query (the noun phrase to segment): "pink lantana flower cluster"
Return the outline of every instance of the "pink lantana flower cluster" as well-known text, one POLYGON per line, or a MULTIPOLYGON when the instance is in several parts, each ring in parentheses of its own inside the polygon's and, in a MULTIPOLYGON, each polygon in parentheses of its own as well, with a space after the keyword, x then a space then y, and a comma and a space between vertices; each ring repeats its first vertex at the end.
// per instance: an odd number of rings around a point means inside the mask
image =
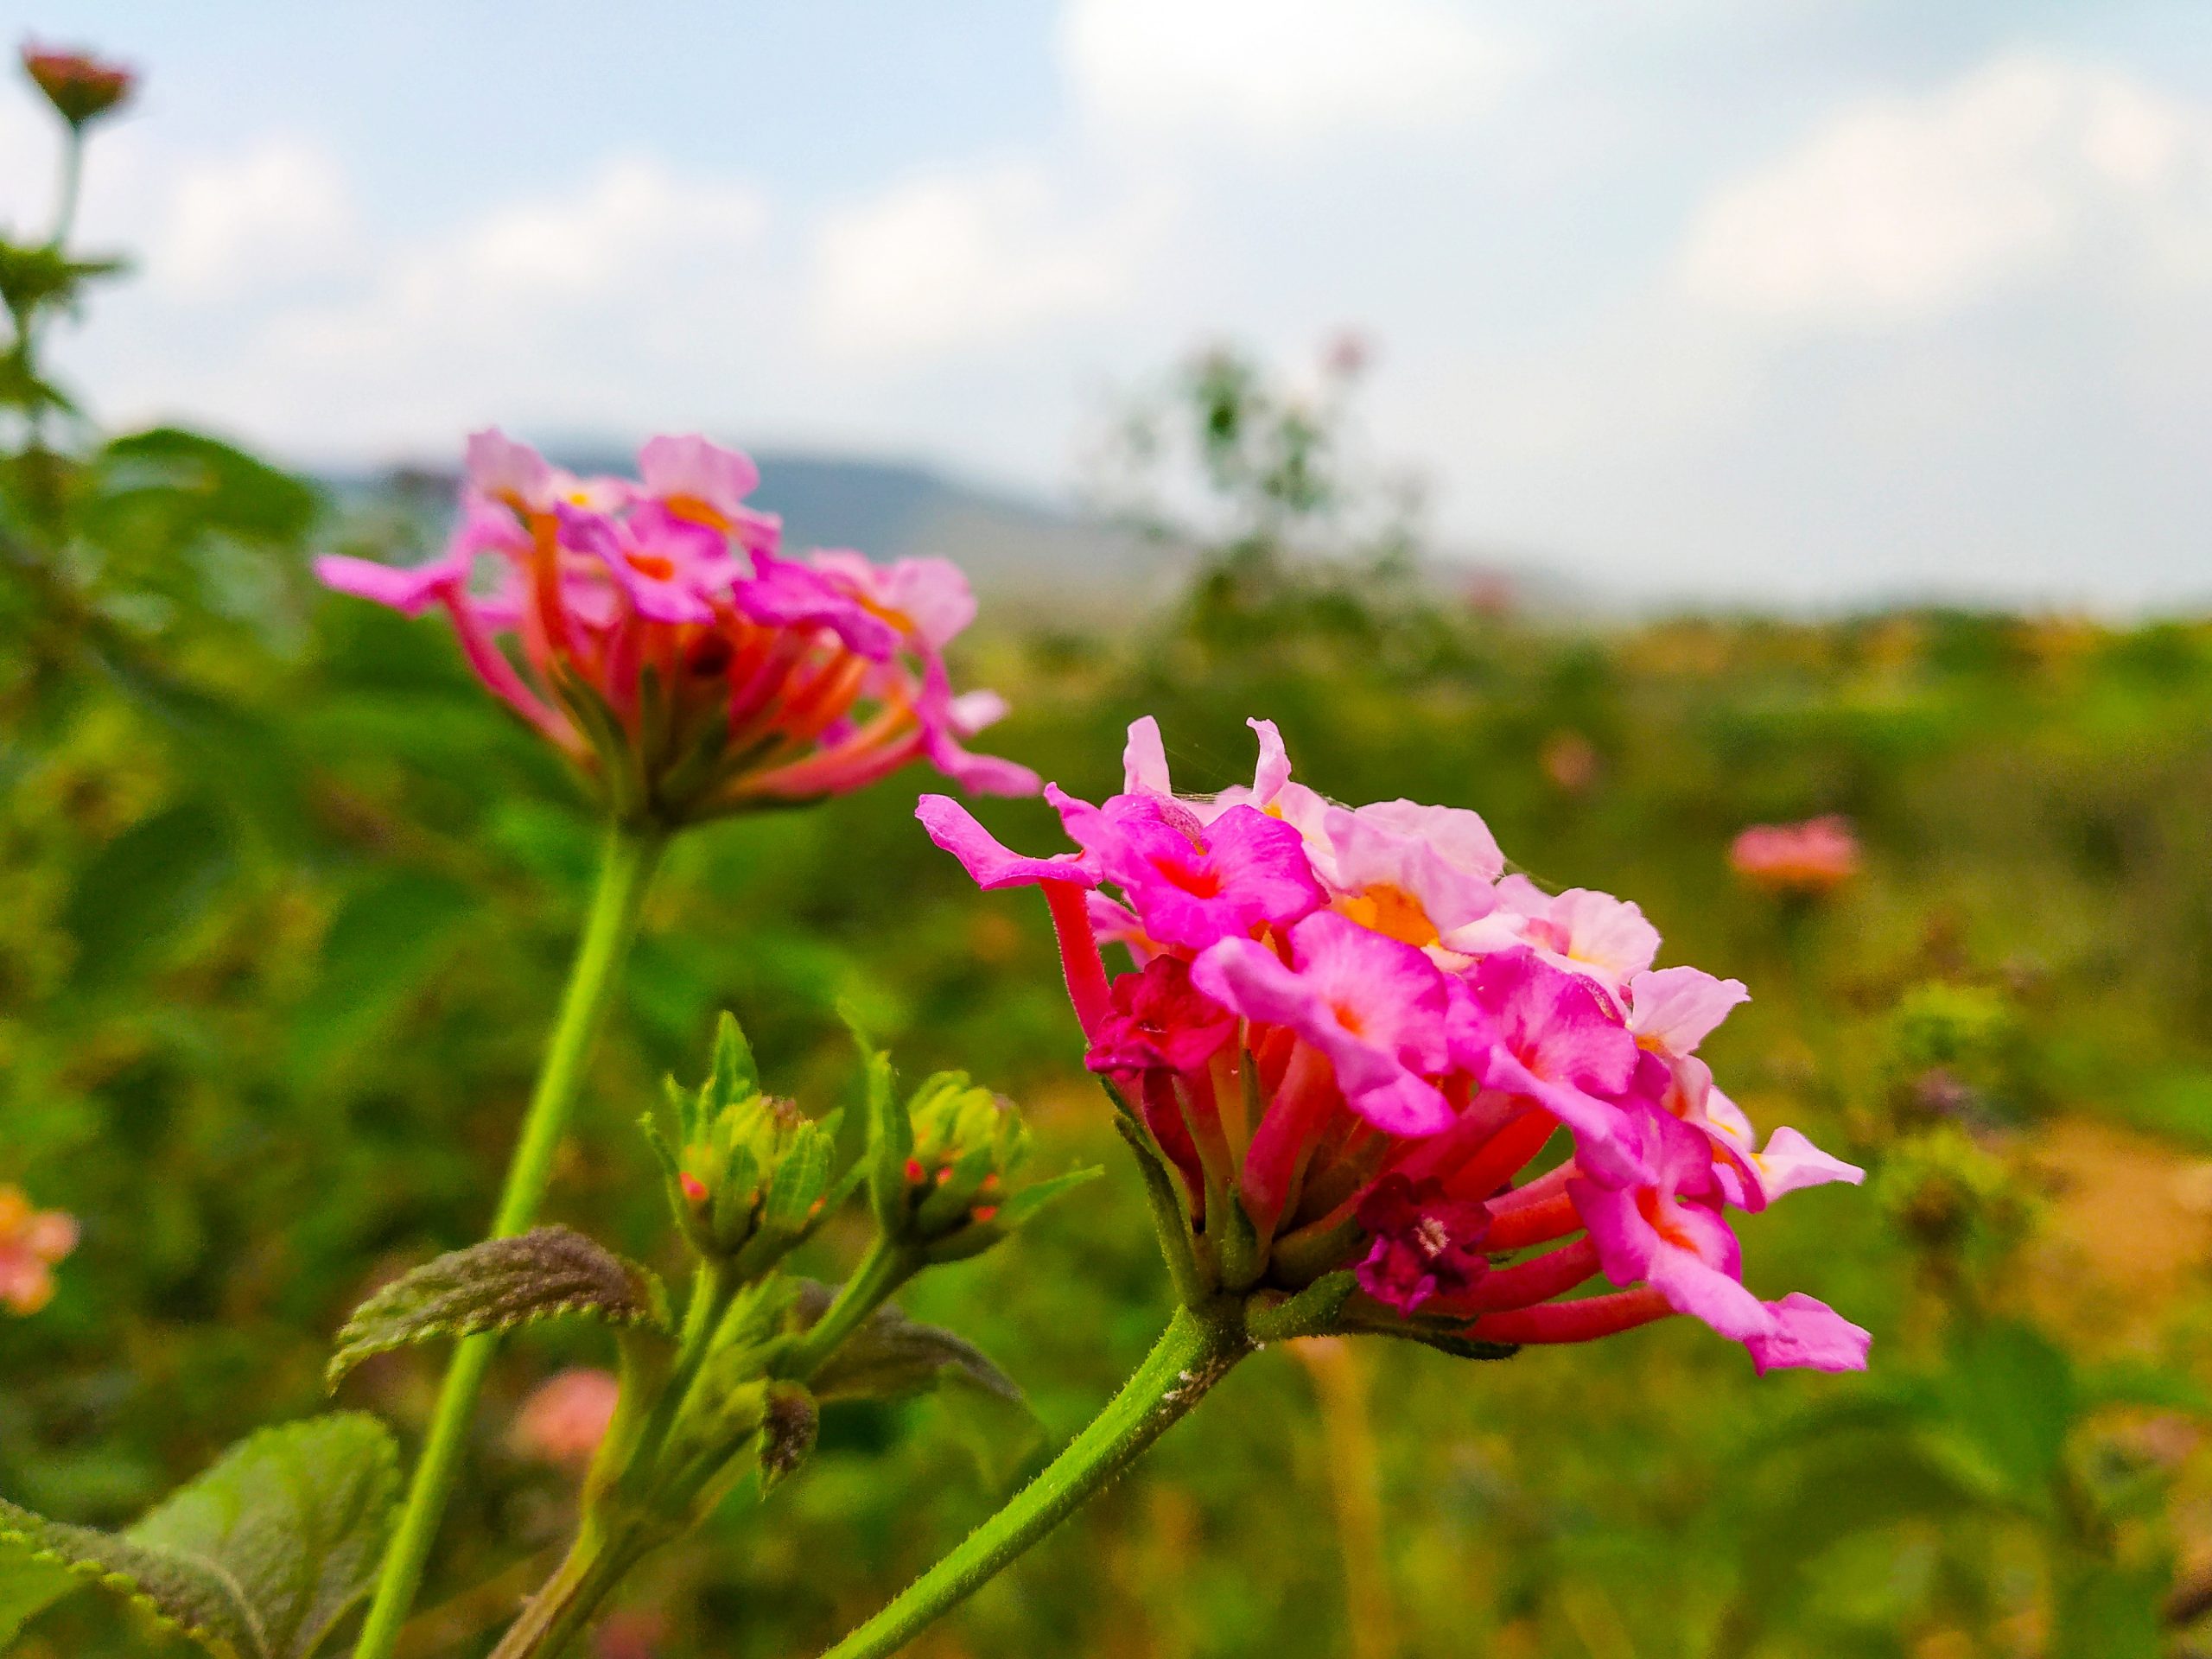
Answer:
POLYGON ((0 1306, 16 1314, 28 1315, 40 1311, 52 1300, 56 1287, 51 1269, 74 1251, 79 1235, 76 1221, 65 1212, 37 1211, 20 1188, 0 1184, 0 1306))
POLYGON ((1580 1341, 1686 1313, 1745 1345, 1758 1367, 1863 1368, 1868 1334, 1810 1296, 1764 1300, 1745 1287, 1730 1212, 1758 1211, 1794 1189, 1862 1176, 1788 1128, 1761 1143, 1695 1051, 1746 990, 1690 967, 1654 968, 1660 937, 1635 905, 1587 889, 1551 894, 1512 874, 1479 816, 1402 800, 1346 808, 1295 782, 1275 728, 1255 721, 1262 753, 1253 784, 1200 799, 1174 795, 1157 726, 1147 717, 1129 728, 1124 791, 1097 805, 1046 788, 1077 850, 1039 859, 1012 853, 949 798, 924 797, 918 816, 984 888, 1039 885, 1049 901, 1091 1069, 1109 1081, 1179 1173, 1197 1234, 1234 1268, 1227 1288, 1297 1290, 1348 1267, 1358 1275, 1346 1327, 1517 1344, 1580 1341), (1132 969, 1109 976, 1100 952, 1109 943, 1127 948, 1132 969), (1567 1155, 1532 1178, 1524 1173, 1563 1134, 1567 1155))
POLYGON ((943 652, 975 615, 975 600, 960 569, 942 559, 907 559, 880 566, 847 550, 784 556, 779 518, 746 505, 760 478, 748 457, 696 436, 655 436, 639 450, 638 480, 573 476, 494 429, 468 440, 461 523, 442 558, 407 569, 337 556, 316 563, 325 584, 416 615, 435 606, 446 612, 468 662, 487 689, 592 773, 623 817, 678 824, 765 804, 809 800, 857 789, 918 758, 976 793, 1034 793, 1038 779, 1026 767, 967 751, 963 742, 1003 715, 1004 702, 988 691, 954 696, 943 652))
POLYGON ((1741 831, 1731 845, 1727 859, 1732 870, 1749 885, 1775 893, 1816 895, 1826 893, 1850 880, 1858 872, 1861 849, 1847 818, 1830 814, 1796 823, 1753 825, 1741 831))

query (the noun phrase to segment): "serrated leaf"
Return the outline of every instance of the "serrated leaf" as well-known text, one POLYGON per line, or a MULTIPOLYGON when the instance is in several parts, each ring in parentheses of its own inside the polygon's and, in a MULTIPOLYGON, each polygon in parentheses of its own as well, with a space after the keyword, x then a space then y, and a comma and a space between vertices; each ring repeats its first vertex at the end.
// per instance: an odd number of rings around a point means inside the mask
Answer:
POLYGON ((0 1500, 0 1541, 125 1596, 221 1659, 308 1659, 371 1586, 390 1529, 397 1479, 397 1456, 390 1433, 372 1417, 343 1413, 270 1429, 250 1437, 122 1535, 54 1522, 0 1500))
POLYGON ((39 1560, 28 1546, 0 1543, 0 1652, 4 1652, 30 1619, 78 1587, 81 1581, 67 1567, 39 1560))
POLYGON ((417 1343, 507 1330, 553 1319, 582 1315, 616 1326, 666 1325, 665 1294, 653 1274, 569 1228, 550 1225, 515 1237, 492 1240, 436 1258, 378 1293, 359 1308, 340 1332, 327 1376, 333 1389, 351 1368, 369 1356, 417 1343))

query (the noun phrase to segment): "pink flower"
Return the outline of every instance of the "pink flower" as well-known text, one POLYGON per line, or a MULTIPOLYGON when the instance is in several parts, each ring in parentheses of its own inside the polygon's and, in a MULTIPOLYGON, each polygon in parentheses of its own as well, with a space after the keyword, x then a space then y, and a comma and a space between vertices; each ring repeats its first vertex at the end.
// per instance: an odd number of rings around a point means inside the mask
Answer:
POLYGON ((79 1236, 75 1219, 60 1211, 36 1211, 19 1187, 0 1185, 0 1304, 19 1316, 37 1313, 49 1302, 57 1288, 50 1269, 73 1252, 79 1236))
POLYGON ((1860 848, 1847 819, 1833 814, 1792 824, 1751 826, 1740 833, 1731 846, 1728 859, 1732 869, 1750 885, 1770 892, 1821 895, 1839 887, 1858 872, 1860 848))
POLYGON ((580 1469, 589 1463, 605 1436, 620 1402, 620 1382, 611 1372, 592 1368, 575 1368, 560 1372, 536 1389, 523 1403, 514 1421, 510 1440, 518 1455, 559 1467, 580 1469))
POLYGON ((1634 1188, 1611 1189, 1587 1180, 1569 1180, 1567 1195, 1584 1220, 1606 1276, 1620 1286, 1644 1282, 1674 1310, 1697 1317, 1720 1334, 1747 1344, 1761 1372, 1775 1366, 1803 1366, 1824 1370, 1861 1369, 1865 1362, 1868 1335, 1812 1299, 1796 1294, 1779 1303, 1764 1303, 1743 1285, 1739 1245, 1721 1214, 1724 1190, 1714 1168, 1710 1143, 1693 1128, 1662 1111, 1646 1109, 1639 1115, 1653 1179, 1634 1188))
POLYGON ((1048 785, 1046 792, 1069 832, 1107 880, 1121 887, 1144 919, 1148 935, 1166 944, 1200 949, 1219 938, 1245 935, 1259 925, 1283 926, 1321 906, 1326 898, 1312 872, 1296 830, 1249 806, 1234 806, 1205 821, 1173 799, 1149 795, 1121 795, 1096 808, 1048 785))
POLYGON ((1417 1185, 1401 1173, 1385 1175, 1363 1197, 1355 1213, 1360 1227, 1374 1237, 1374 1244, 1357 1271, 1359 1285, 1374 1300, 1409 1314, 1440 1293, 1449 1296, 1469 1292, 1488 1270, 1490 1262, 1481 1250, 1491 1227, 1491 1212, 1485 1205, 1451 1199, 1433 1179, 1417 1185))
POLYGON ((1447 947, 1473 954, 1526 945, 1547 962, 1590 980, 1612 993, 1630 977, 1650 966, 1660 944, 1660 936, 1636 904, 1599 892, 1579 888, 1548 895, 1523 876, 1510 875, 1497 883, 1496 913, 1445 938, 1447 947))
POLYGON ((118 64, 96 58, 89 53, 42 48, 27 42, 21 49, 21 59, 27 74, 71 127, 80 129, 118 107, 129 99, 137 80, 133 72, 118 64))
POLYGON ((1402 801, 1345 809, 1294 783, 1275 728, 1254 721, 1262 749, 1253 784, 1198 800, 1174 796, 1158 727, 1144 719, 1129 728, 1123 791, 1099 807, 1046 789, 1078 851, 1035 858, 1009 850, 948 798, 925 797, 917 816, 982 887, 1038 886, 1047 897, 1090 1069, 1106 1079, 1180 1179, 1201 1258, 1228 1289, 1295 1292, 1331 1271, 1357 1274, 1348 1328, 1536 1343, 1588 1340, 1686 1311, 1745 1343, 1758 1366, 1863 1364, 1866 1333, 1805 1297, 1764 1304, 1744 1287, 1728 1208, 1758 1208, 1793 1185, 1858 1173, 1783 1129, 1762 1150, 1694 1051, 1745 992, 1691 968, 1651 970, 1658 938, 1634 905, 1580 889, 1553 897, 1500 874, 1503 861, 1478 817, 1402 801), (1523 1172, 1564 1129, 1569 1157, 1533 1179, 1523 1172), (1127 944, 1136 969, 1109 976, 1101 939, 1127 944), (1624 1289, 1583 1294, 1602 1275, 1624 1289))
POLYGON ((1583 978, 1550 965, 1523 948, 1477 959, 1464 982, 1472 994, 1459 1003, 1461 1024, 1456 1037, 1471 1065, 1481 1065, 1489 1087, 1533 1101, 1573 1131, 1582 1166, 1601 1178, 1620 1182, 1638 1179, 1643 1172, 1629 1118, 1611 1097, 1628 1090, 1637 1063, 1637 1043, 1583 978))
POLYGON ((656 1659, 669 1635, 669 1620, 664 1614, 648 1609, 623 1609, 610 1614, 601 1621, 593 1638, 595 1659, 656 1659))
POLYGON ((988 694, 953 695, 941 653, 975 612, 958 569, 939 560, 902 561, 884 569, 849 551, 820 555, 810 564, 778 556, 779 521, 744 505, 759 476, 750 459, 694 435, 651 439, 639 453, 640 480, 574 478, 493 429, 469 439, 461 524, 442 557, 411 571, 341 557, 317 561, 326 584, 415 615, 435 604, 446 611, 467 659, 487 688, 590 773, 620 817, 677 824, 778 802, 803 801, 861 788, 912 760, 925 760, 976 792, 1034 793, 1038 780, 1026 767, 969 752, 963 744, 1004 710, 988 694))
POLYGON ((1777 1128, 1763 1151, 1748 1117, 1713 1084, 1711 1070, 1694 1055, 1697 1046, 1748 993, 1738 981, 1719 981, 1694 968, 1678 967, 1639 974, 1629 983, 1630 1028, 1641 1046, 1665 1066, 1669 1080, 1658 1096, 1668 1110, 1707 1135, 1726 1157, 1719 1174, 1729 1204, 1754 1211, 1792 1191, 1829 1182, 1862 1182, 1865 1171, 1826 1154, 1793 1128, 1777 1128))
POLYGON ((1300 920, 1288 933, 1292 960, 1287 967, 1273 950, 1249 938, 1222 938, 1198 957, 1190 972, 1192 983, 1220 1006, 1250 1021, 1283 1027, 1326 1057, 1347 1104, 1377 1127, 1399 1135, 1424 1135, 1443 1129, 1455 1116, 1450 1103, 1427 1077, 1446 1070, 1446 983, 1442 974, 1419 950, 1325 911, 1300 920))

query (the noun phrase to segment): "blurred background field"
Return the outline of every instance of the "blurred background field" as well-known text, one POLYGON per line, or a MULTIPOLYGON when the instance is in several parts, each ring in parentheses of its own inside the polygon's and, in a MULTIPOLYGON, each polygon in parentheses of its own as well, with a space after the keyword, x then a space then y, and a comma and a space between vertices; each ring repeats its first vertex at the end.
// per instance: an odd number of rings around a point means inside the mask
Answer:
MULTIPOLYGON (((1138 1470, 914 1649, 922 1656, 1096 1655, 1096 1659, 2145 1659, 2212 1653, 2212 626, 2201 600, 2206 116, 2188 78, 2205 61, 2174 7, 2081 9, 2177 92, 2075 61, 2094 30, 2049 19, 2044 55, 1997 52, 1968 7, 1927 40, 1881 6, 1675 58, 1649 23, 1568 45, 1599 66, 1582 94, 1506 115, 1560 141, 1462 221, 1454 213, 1497 135, 1451 125, 1452 89, 1397 87, 1411 51, 1438 73, 1465 44, 1382 5, 1360 53, 1274 56, 1268 74, 1351 90, 1287 194, 1252 152, 1173 151, 1233 209, 1182 267, 1207 272, 1165 310, 1135 301, 1084 349, 1116 365, 1083 437, 1089 510, 883 461, 931 421, 962 464, 1069 442, 1075 359, 1042 334, 973 333, 982 314, 1092 316, 1096 250, 1031 249, 1030 196, 902 174, 856 259, 982 225, 982 254, 923 262, 911 292, 829 283, 887 360, 926 346, 927 371, 815 361, 775 298, 727 304, 751 207, 649 163, 588 194, 491 217, 464 259, 317 214, 325 188, 256 151, 229 173, 118 168, 118 214, 176 197, 112 344, 65 335, 71 364, 124 385, 120 435, 0 380, 0 1184, 79 1217, 53 1302, 29 1318, 0 1313, 0 1495, 74 1521, 120 1522, 258 1425, 318 1411, 330 1334, 365 1292, 476 1236, 504 1165, 583 906, 598 836, 589 803, 469 677, 445 632, 316 590, 314 554, 411 562, 443 536, 454 479, 423 459, 510 406, 559 459, 588 466, 646 419, 741 440, 760 399, 782 397, 798 439, 763 454, 765 504, 801 541, 946 555, 975 572, 984 599, 955 667, 1007 695, 993 747, 1084 795, 1112 789, 1126 725, 1162 724, 1179 785, 1212 790, 1249 772, 1248 715, 1281 724, 1300 777, 1346 800, 1408 797, 1483 813, 1520 869, 1639 900, 1666 938, 1662 960, 1745 981, 1753 996, 1707 1051, 1722 1084, 1764 1127, 1787 1121, 1870 1170, 1867 1185, 1797 1195, 1745 1227, 1749 1281, 1817 1294, 1876 1332, 1866 1376, 1754 1379, 1743 1352, 1683 1321, 1508 1363, 1383 1345, 1263 1356, 1138 1470), (1410 239, 1389 264, 1453 275, 1446 240, 1539 218, 1529 205, 1602 149, 1636 196, 1646 147, 1612 119, 1774 136, 1779 100, 1906 58, 1948 80, 1834 141, 1873 133, 1875 173, 1832 168, 1819 131, 1697 221, 1730 258, 1716 290, 1609 308, 1624 254, 1596 238, 1576 302, 1605 326, 1572 333, 1544 304, 1482 326, 1560 348, 1537 361, 1442 326, 1480 308, 1376 288, 1406 336, 1387 419, 1356 420, 1370 382, 1357 340, 1315 370, 1284 339, 1352 279, 1230 232, 1289 214, 1333 248, 1362 246, 1362 143, 1408 143, 1372 207, 1410 239), (1728 858, 1745 827, 1840 815, 1858 836, 1857 874, 1824 891, 1777 893, 1728 858), (1995 245, 1938 235, 1966 207, 2046 205, 2064 257, 2030 238, 1986 314, 1955 300, 1995 245), (2104 596, 2104 611, 1875 604, 1867 595, 1946 589, 1952 534, 1984 590, 2104 596), (1372 459, 1416 428, 1460 467, 1443 533, 1372 459), (1497 504, 1597 564, 1440 557, 1497 504), (1251 304, 1260 345, 1151 370, 1193 312, 1251 304), (289 468, 183 424, 146 423, 202 391, 272 453, 327 463, 289 468), (359 317, 308 310, 290 285, 393 269, 359 317), (1777 344, 1776 317, 1835 309, 1842 332, 1777 344), (1838 175, 1866 185, 1836 242, 1827 213, 1838 175)), ((1126 1155, 1081 1064, 1042 906, 978 893, 912 817, 924 773, 819 807, 734 820, 682 839, 656 892, 551 1213, 664 1268, 674 1264, 659 1184, 634 1123, 666 1075, 696 1077, 716 1013, 741 1016, 772 1084, 819 1111, 852 1098, 851 1007, 908 1076, 963 1065, 1024 1104, 1042 1165, 1105 1164, 1014 1247, 931 1276, 911 1308, 1001 1358, 1046 1431, 1071 1433, 1128 1373, 1169 1300, 1126 1155)), ((599 1659, 785 1659, 817 1650, 996 1503, 1004 1461, 941 1401, 832 1408, 808 1475, 661 1558, 599 1642, 599 1659)), ((503 1351, 410 1658, 479 1656, 571 1519, 571 1480, 514 1431, 547 1377, 607 1360, 593 1336, 525 1336, 503 1351)), ((297 101, 420 48, 414 24, 357 63, 326 39, 320 57, 276 18, 213 45, 135 18, 181 63, 166 121, 214 85, 297 101)), ((14 1650, 29 1659, 187 1651, 126 1611, 80 1595, 40 1616, 14 1650)), ((1123 40, 1089 0, 1065 7, 1071 97, 1126 115, 1123 40)), ((429 1415, 435 1357, 364 1364, 340 1398, 385 1413, 410 1438, 429 1415)), ((1491 302, 1552 293, 1544 255, 1510 233, 1459 257, 1492 274, 1491 302)), ((896 41, 850 68, 847 97, 890 99, 887 143, 904 167, 896 41)), ((363 129, 397 168, 445 130, 380 104, 363 129)), ((1057 846, 1034 802, 987 803, 980 814, 1012 845, 1057 846)), ((1173 8, 1125 7, 1130 40, 1175 47, 1173 8)), ((830 1276, 861 1247, 834 1229, 808 1269, 830 1276)))
MULTIPOLYGON (((1267 463, 1223 485, 1230 542, 1187 544, 1180 594, 1109 627, 980 626, 966 668, 1014 701, 1000 747, 1081 792, 1112 787, 1125 721, 1156 712, 1189 787, 1224 785, 1249 766, 1248 712, 1280 721, 1304 778, 1344 799, 1408 796, 1477 807, 1532 875, 1637 894, 1679 960, 1747 980, 1755 997, 1716 1039, 1719 1075, 1760 1122, 1792 1121, 1872 1168, 1868 1191, 1803 1194, 1746 1229, 1754 1284, 1804 1286, 1877 1330, 1870 1377, 1754 1380, 1740 1351, 1684 1325, 1487 1366, 1370 1345, 1357 1350, 1373 1466, 1332 1458, 1313 1370, 1282 1353, 1252 1366, 1134 1477, 929 1641, 928 1653, 1561 1655, 2125 1653, 2162 1651, 2167 1601, 2212 1560, 2212 1458, 2200 1433, 2212 1324, 2212 628, 1923 610, 1812 622, 1688 616, 1599 627, 1518 614, 1509 589, 1440 594, 1394 540, 1347 542, 1267 463), (1861 874, 1825 896, 1777 897, 1745 887, 1726 860, 1742 826, 1842 812, 1864 842, 1861 874), (1386 1625, 1350 1624, 1332 1478, 1376 1484, 1386 1625)), ((72 1518, 125 1518, 254 1424, 315 1409, 327 1335, 367 1287, 481 1227, 576 920, 596 831, 558 765, 480 696, 442 632, 311 591, 303 555, 340 542, 411 556, 389 516, 353 509, 209 441, 157 431, 99 450, 77 485, 92 606, 72 616, 27 577, 8 587, 0 1173, 85 1224, 51 1307, 0 1325, 0 1491, 72 1518)), ((1142 1352, 1166 1300, 1140 1202, 1079 1058, 1040 906, 977 893, 912 823, 913 773, 852 799, 713 827, 679 844, 557 1186, 557 1214, 654 1260, 670 1249, 645 1147, 628 1126, 667 1072, 696 1073, 715 1010, 740 1011, 773 1079, 818 1108, 848 1096, 854 1067, 834 1007, 850 1001, 912 1074, 965 1065, 1032 1109, 1049 1160, 1114 1166, 1015 1249, 931 1280, 921 1308, 1009 1360, 1054 1434, 1075 1427, 1142 1352)), ((931 1402, 836 1415, 812 1475, 662 1563, 638 1591, 639 1653, 779 1656, 819 1644, 986 1512, 993 1490, 943 1411, 931 1402)), ((601 1357, 586 1339, 518 1341, 504 1357, 431 1600, 459 1595, 556 1540, 566 1488, 505 1439, 519 1399, 562 1363, 601 1357)), ((121 1654, 148 1638, 83 1597, 34 1626, 29 1655, 121 1654)), ((346 1395, 419 1423, 435 1372, 419 1356, 365 1366, 346 1395)), ((986 817, 1020 845, 1053 839, 1041 804, 996 803, 986 817)), ((416 1650, 471 1652, 467 1600, 416 1650)))

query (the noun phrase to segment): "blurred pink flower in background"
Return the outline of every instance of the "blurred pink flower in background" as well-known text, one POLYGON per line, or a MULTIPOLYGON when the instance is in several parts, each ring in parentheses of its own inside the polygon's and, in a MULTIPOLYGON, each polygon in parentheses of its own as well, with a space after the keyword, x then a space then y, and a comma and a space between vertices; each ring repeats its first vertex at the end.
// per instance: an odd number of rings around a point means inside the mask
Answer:
POLYGON ((88 53, 41 48, 26 41, 20 54, 26 73, 73 128, 80 128, 121 105, 130 95, 136 78, 132 72, 117 64, 95 58, 88 53))
POLYGON ((660 1612, 641 1609, 627 1609, 611 1613, 601 1624, 593 1643, 596 1659, 656 1659, 668 1635, 668 1619, 660 1612))
POLYGON ((510 1440, 515 1452, 526 1458, 564 1468, 580 1468, 589 1462, 607 1433, 620 1399, 620 1382, 612 1373, 595 1368, 575 1368, 561 1372, 534 1390, 518 1412, 510 1440))
POLYGON ((1732 868, 1750 885, 1772 893, 1826 893, 1850 880, 1858 872, 1861 848, 1847 818, 1831 814, 1794 824, 1755 825, 1743 830, 1732 844, 1727 859, 1732 868))
POLYGON ((60 1212, 35 1211, 24 1192, 12 1185, 0 1185, 0 1304, 20 1316, 36 1313, 50 1301, 56 1287, 50 1268, 72 1253, 79 1241, 79 1227, 73 1217, 60 1212))
POLYGON ((817 550, 802 560, 782 556, 780 520, 744 504, 759 479, 749 458, 696 436, 655 436, 639 450, 639 479, 579 478, 554 467, 534 450, 491 429, 469 438, 461 522, 443 556, 410 569, 342 556, 319 559, 315 569, 327 586, 413 614, 443 608, 468 663, 486 688, 594 778, 619 817, 674 825, 769 804, 810 800, 861 789, 913 760, 925 760, 972 793, 1033 794, 1038 780, 1025 766, 967 751, 963 741, 1001 717, 1006 705, 989 691, 954 695, 943 652, 976 613, 963 572, 942 558, 903 559, 882 567, 850 550, 817 550))

